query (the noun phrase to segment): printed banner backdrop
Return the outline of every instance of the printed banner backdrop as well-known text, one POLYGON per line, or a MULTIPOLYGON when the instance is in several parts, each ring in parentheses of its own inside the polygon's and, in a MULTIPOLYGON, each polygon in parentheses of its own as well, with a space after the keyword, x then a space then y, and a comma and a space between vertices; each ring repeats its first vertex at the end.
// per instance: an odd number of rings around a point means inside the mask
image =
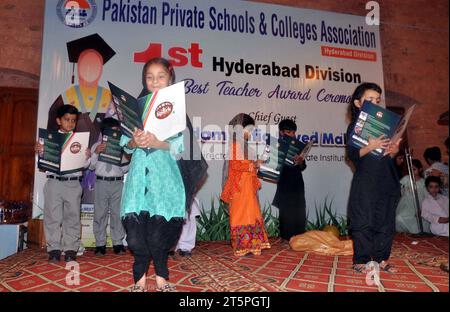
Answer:
MULTIPOLYGON (((237 113, 244 112, 254 117, 258 126, 251 139, 254 143, 263 141, 269 125, 275 126, 284 118, 294 119, 298 126, 297 135, 302 142, 314 140, 318 143, 311 150, 304 175, 307 207, 310 219, 315 218, 315 207, 332 200, 332 209, 345 216, 352 173, 345 161, 344 135, 347 127, 346 112, 350 95, 359 83, 369 81, 377 83, 383 88, 383 78, 379 27, 367 25, 365 17, 241 1, 199 1, 89 0, 67 1, 46 0, 39 102, 38 127, 47 127, 49 108, 61 94, 64 103, 74 103, 75 86, 92 80, 95 88, 84 88, 85 111, 97 113, 105 112, 110 101, 107 80, 137 97, 142 89, 141 73, 144 62, 152 57, 161 56, 168 58, 174 66, 177 81, 186 80, 187 111, 192 120, 196 137, 202 144, 202 151, 209 164, 208 179, 198 195, 205 209, 209 210, 213 198, 216 202, 221 193, 225 132, 225 126, 237 113), (116 54, 109 53, 102 47, 104 66, 97 72, 83 66, 74 66, 76 54, 73 50, 69 61, 68 42, 97 33, 116 54), (102 91, 98 112, 90 106, 89 101, 94 101, 102 91), (72 70, 75 69, 75 78, 72 83, 72 70)), ((41 213, 45 173, 36 171, 34 188, 35 216, 41 213)), ((263 207, 272 201, 276 185, 264 182, 258 196, 263 207)))

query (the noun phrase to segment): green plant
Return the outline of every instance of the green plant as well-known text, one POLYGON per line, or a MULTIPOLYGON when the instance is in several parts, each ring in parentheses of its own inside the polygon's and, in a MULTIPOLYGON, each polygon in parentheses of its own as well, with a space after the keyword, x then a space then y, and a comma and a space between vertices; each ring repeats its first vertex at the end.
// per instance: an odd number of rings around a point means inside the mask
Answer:
MULTIPOLYGON (((215 202, 214 197, 211 201, 211 207, 208 214, 205 210, 203 206, 200 212, 200 216, 197 220, 197 235, 196 239, 199 241, 207 241, 230 240, 229 210, 228 205, 219 199, 218 200, 219 204, 217 208, 215 202)), ((262 212, 262 216, 264 220, 266 230, 269 237, 275 237, 279 235, 278 222, 278 218, 273 216, 271 206, 270 204, 266 204, 262 212)))
POLYGON ((262 214, 264 221, 266 230, 269 237, 278 237, 279 235, 279 219, 276 217, 272 215, 272 211, 271 204, 267 203, 264 208, 262 212, 262 214))
POLYGON ((307 217, 306 230, 321 230, 327 225, 332 225, 337 227, 339 231, 341 236, 345 236, 348 235, 348 230, 347 219, 342 216, 338 216, 336 211, 333 211, 332 206, 332 199, 329 203, 326 196, 322 205, 319 208, 316 201, 315 206, 315 211, 316 217, 315 222, 310 221, 307 213, 307 217))
POLYGON ((226 240, 230 240, 229 221, 229 212, 227 204, 220 200, 218 201, 220 205, 216 208, 214 199, 212 199, 209 214, 205 211, 203 204, 200 212, 200 216, 197 220, 197 235, 196 239, 199 241, 207 241, 226 240))

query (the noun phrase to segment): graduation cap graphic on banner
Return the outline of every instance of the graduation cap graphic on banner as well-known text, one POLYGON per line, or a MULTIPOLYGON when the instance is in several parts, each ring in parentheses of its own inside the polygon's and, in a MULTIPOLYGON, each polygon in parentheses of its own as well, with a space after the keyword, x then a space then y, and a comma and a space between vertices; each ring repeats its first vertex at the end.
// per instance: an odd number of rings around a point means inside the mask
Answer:
POLYGON ((97 51, 101 55, 103 59, 103 65, 109 61, 116 53, 104 40, 99 34, 96 33, 91 35, 74 40, 67 43, 67 47, 69 59, 69 62, 73 63, 72 84, 74 83, 74 79, 75 63, 77 63, 81 53, 89 49, 93 49, 97 51))

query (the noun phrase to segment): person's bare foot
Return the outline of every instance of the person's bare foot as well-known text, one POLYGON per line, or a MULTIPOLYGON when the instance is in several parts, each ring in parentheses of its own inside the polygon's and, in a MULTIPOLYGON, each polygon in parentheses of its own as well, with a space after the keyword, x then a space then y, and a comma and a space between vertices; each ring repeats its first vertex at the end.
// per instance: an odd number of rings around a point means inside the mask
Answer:
POLYGON ((386 272, 391 273, 398 273, 398 269, 394 266, 383 260, 383 261, 379 263, 380 269, 386 272))
POLYGON ((352 269, 358 273, 368 273, 369 271, 369 270, 365 264, 353 264, 352 268, 354 268, 352 269))
POLYGON ((169 284, 163 277, 157 276, 156 277, 156 291, 161 292, 171 292, 175 291, 175 287, 169 284))
POLYGON ((145 275, 130 288, 130 292, 145 292, 146 290, 146 275, 144 274, 145 275))
POLYGON ((130 292, 143 292, 147 291, 144 289, 146 288, 139 285, 136 284, 134 285, 130 288, 130 292))

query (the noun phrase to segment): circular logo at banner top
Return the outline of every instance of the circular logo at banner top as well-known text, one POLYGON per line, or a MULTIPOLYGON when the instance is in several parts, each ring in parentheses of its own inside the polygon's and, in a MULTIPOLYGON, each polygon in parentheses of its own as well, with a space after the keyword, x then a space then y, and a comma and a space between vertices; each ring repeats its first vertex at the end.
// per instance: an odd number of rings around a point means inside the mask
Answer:
POLYGON ((70 147, 70 151, 74 154, 76 154, 80 152, 81 148, 81 144, 79 142, 76 142, 72 143, 70 147))
POLYGON ((383 112, 379 111, 376 113, 376 115, 378 118, 382 118, 383 116, 383 112))
POLYGON ((169 102, 164 102, 160 104, 159 104, 155 111, 155 115, 157 119, 164 119, 166 118, 172 113, 173 109, 173 104, 169 102))
POLYGON ((95 19, 97 12, 97 6, 94 0, 59 0, 56 10, 59 18, 65 25, 71 27, 76 28, 80 28, 84 27, 88 25, 95 19))

